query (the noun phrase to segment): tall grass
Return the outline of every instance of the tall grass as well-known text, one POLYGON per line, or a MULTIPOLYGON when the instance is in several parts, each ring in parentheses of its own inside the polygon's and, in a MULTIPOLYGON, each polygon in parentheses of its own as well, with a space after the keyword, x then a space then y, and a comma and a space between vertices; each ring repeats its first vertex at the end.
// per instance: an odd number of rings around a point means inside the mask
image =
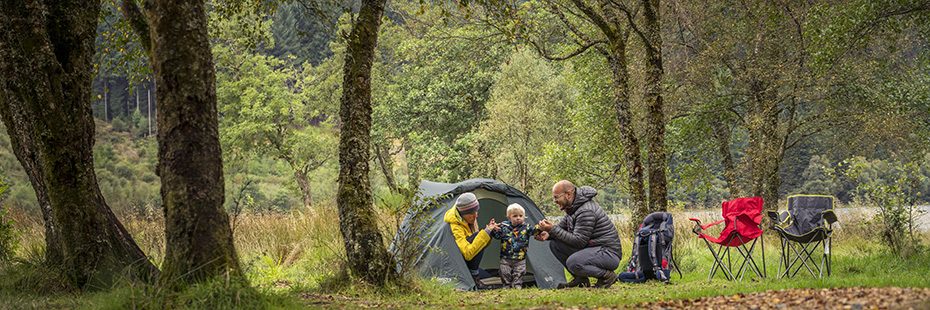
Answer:
MULTIPOLYGON (((441 306, 461 300, 465 305, 493 303, 520 294, 503 292, 485 293, 453 293, 451 288, 421 279, 413 279, 413 285, 378 289, 352 282, 345 272, 345 257, 337 212, 333 204, 323 204, 312 212, 268 213, 243 213, 235 221, 234 239, 249 285, 216 279, 175 293, 160 292, 156 287, 125 282, 108 291, 75 295, 67 287, 54 287, 61 282, 42 268, 43 247, 42 223, 38 214, 10 213, 21 236, 18 268, 8 268, 0 277, 0 298, 27 307, 31 306, 113 308, 178 308, 290 307, 334 295, 347 297, 343 301, 350 306, 372 302, 403 305, 410 303, 441 306)), ((674 212, 676 233, 674 244, 676 258, 685 277, 672 276, 676 290, 651 289, 647 286, 619 285, 620 290, 592 299, 590 293, 529 290, 537 299, 508 301, 502 304, 517 307, 532 305, 547 301, 557 304, 598 305, 613 302, 625 304, 636 301, 692 297, 793 287, 868 286, 903 285, 930 286, 924 275, 930 272, 930 255, 918 255, 906 261, 896 258, 879 242, 880 234, 867 216, 843 218, 834 235, 834 276, 820 281, 801 272, 795 280, 773 279, 779 256, 777 235, 765 233, 767 269, 770 279, 763 281, 753 279, 737 283, 715 280, 707 283, 707 273, 712 261, 705 244, 690 231, 694 225, 678 212, 674 212)), ((160 212, 119 214, 121 220, 153 262, 160 264, 164 256, 164 227, 160 212)), ((626 266, 632 245, 632 228, 628 222, 616 223, 623 245, 623 254, 620 270, 626 266)), ((387 238, 393 236, 400 217, 386 209, 379 209, 379 221, 387 238)), ((719 216, 709 212, 702 220, 707 222, 719 216)), ((707 233, 719 233, 721 225, 707 233)))

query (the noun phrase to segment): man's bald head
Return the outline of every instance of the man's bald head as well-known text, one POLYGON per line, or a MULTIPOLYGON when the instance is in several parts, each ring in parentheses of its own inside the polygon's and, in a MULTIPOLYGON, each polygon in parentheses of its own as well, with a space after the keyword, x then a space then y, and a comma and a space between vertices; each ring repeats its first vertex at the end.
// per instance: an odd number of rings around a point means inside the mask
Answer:
POLYGON ((553 197, 554 202, 558 205, 561 210, 567 210, 571 205, 574 200, 575 192, 575 185, 567 180, 561 180, 556 183, 553 187, 552 191, 553 197))
POLYGON ((567 180, 559 180, 553 187, 553 193, 558 192, 556 191, 560 192, 571 191, 575 189, 575 185, 571 182, 567 180))

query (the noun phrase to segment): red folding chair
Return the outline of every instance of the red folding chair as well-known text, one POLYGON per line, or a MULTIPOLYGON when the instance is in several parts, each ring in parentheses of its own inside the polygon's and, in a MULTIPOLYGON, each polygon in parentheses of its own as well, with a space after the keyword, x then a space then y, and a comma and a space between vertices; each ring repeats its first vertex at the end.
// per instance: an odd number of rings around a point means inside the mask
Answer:
POLYGON ((712 279, 719 268, 723 273, 727 280, 742 279, 747 266, 761 278, 765 278, 764 239, 760 244, 762 255, 762 269, 756 263, 752 255, 757 241, 761 239, 763 231, 761 226, 763 205, 763 199, 759 197, 751 197, 747 198, 739 198, 722 203, 722 214, 724 219, 703 226, 698 218, 690 218, 696 225, 693 231, 700 238, 704 240, 715 260, 708 279, 712 279), (739 268, 735 276, 732 271, 731 248, 736 249, 743 262, 739 262, 739 268), (704 233, 704 230, 724 222, 725 226, 717 238, 704 233), (711 243, 718 245, 716 252, 711 243), (725 257, 727 264, 723 264, 725 257))

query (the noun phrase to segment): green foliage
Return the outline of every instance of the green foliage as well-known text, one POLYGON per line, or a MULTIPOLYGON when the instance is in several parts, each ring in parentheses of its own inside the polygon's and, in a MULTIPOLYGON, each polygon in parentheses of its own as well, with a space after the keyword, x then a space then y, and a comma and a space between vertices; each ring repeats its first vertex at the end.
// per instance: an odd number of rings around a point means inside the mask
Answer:
MULTIPOLYGON (((249 162, 265 156, 284 162, 294 175, 302 175, 294 178, 305 178, 335 157, 336 137, 331 118, 318 103, 310 100, 305 92, 309 87, 302 83, 302 76, 313 72, 309 70, 299 71, 274 56, 268 56, 250 51, 251 41, 241 39, 238 26, 225 19, 215 17, 213 32, 223 44, 215 44, 213 48, 217 67, 217 92, 218 108, 221 115, 220 124, 220 134, 227 161, 227 172, 248 171, 249 162), (229 166, 238 166, 238 170, 229 170, 229 166)), ((263 32, 258 32, 259 42, 271 41, 270 25, 265 23, 263 32)), ((304 189, 291 185, 299 193, 304 189)), ((276 204, 287 206, 285 201, 276 204)))
MULTIPOLYGON (((508 53, 503 46, 491 42, 453 39, 459 37, 479 37, 489 32, 462 24, 435 26, 410 20, 406 25, 387 23, 382 27, 378 55, 373 74, 374 127, 373 134, 376 140, 400 140, 406 152, 408 167, 421 178, 440 181, 455 181, 475 176, 475 163, 468 158, 475 146, 475 133, 481 120, 487 117, 486 103, 499 66, 508 53)), ((435 17, 439 12, 430 10, 421 17, 435 17)))
POLYGON ((894 36, 902 33, 902 29, 916 25, 925 35, 930 33, 930 10, 926 10, 926 2, 919 0, 854 0, 836 4, 832 3, 820 4, 813 8, 810 23, 812 27, 806 28, 807 34, 812 40, 812 46, 816 47, 813 53, 814 64, 823 69, 830 66, 846 54, 870 47, 871 40, 877 37, 888 36, 894 36))
POLYGON ((486 166, 484 175, 492 175, 505 182, 516 186, 538 201, 544 201, 549 195, 549 186, 557 180, 543 174, 542 163, 548 163, 540 159, 544 156, 543 147, 549 142, 572 138, 558 131, 558 125, 564 121, 572 95, 566 82, 554 67, 527 49, 523 49, 513 53, 508 61, 502 65, 491 91, 491 96, 485 105, 488 112, 487 118, 481 122, 477 135, 477 148, 473 148, 472 161, 486 166))
POLYGON ((376 205, 392 223, 379 223, 379 227, 386 227, 390 228, 383 236, 390 239, 390 246, 389 251, 397 265, 398 274, 402 277, 402 282, 410 283, 416 279, 418 263, 424 248, 430 237, 422 232, 432 225, 429 211, 439 207, 439 201, 447 197, 427 197, 417 198, 419 191, 406 187, 402 187, 396 192, 389 192, 376 196, 376 205))
POLYGON ((13 225, 12 221, 9 217, 9 211, 4 202, 6 198, 9 186, 0 175, 0 267, 10 263, 13 259, 19 245, 19 234, 13 225))
MULTIPOLYGON (((878 221, 881 225, 881 241, 896 255, 906 257, 916 254, 923 249, 917 230, 918 220, 924 213, 917 205, 921 185, 926 182, 927 177, 920 173, 920 167, 915 163, 906 163, 899 166, 895 178, 890 180, 872 179, 861 183, 857 188, 867 203, 878 208, 879 212, 876 216, 878 221)), ((865 169, 861 163, 853 163, 847 173, 855 178, 859 178, 865 169)))
POLYGON ((817 194, 831 194, 836 193, 840 190, 835 169, 826 157, 815 155, 811 159, 801 178, 805 181, 801 189, 802 193, 817 194))
POLYGON ((122 211, 129 211, 138 215, 143 215, 154 209, 160 207, 160 180, 155 173, 155 168, 157 161, 157 143, 154 138, 142 139, 136 139, 129 133, 119 132, 114 128, 98 121, 96 129, 97 141, 94 150, 94 163, 98 184, 108 204, 115 209, 122 211))
POLYGON ((328 46, 335 36, 335 32, 332 28, 335 23, 340 8, 327 1, 320 1, 320 12, 312 12, 305 10, 300 2, 285 3, 277 9, 272 17, 273 22, 271 28, 275 43, 270 52, 272 56, 281 58, 297 65, 307 63, 316 65, 333 55, 328 46))
POLYGON ((569 103, 556 125, 560 133, 548 142, 543 149, 540 164, 544 172, 552 180, 567 179, 579 184, 592 185, 600 190, 598 198, 603 206, 610 207, 625 198, 616 189, 625 187, 625 171, 622 165, 622 148, 619 143, 620 137, 610 90, 609 79, 603 77, 610 76, 606 63, 600 55, 586 54, 571 61, 564 72, 566 82, 572 91, 569 103))

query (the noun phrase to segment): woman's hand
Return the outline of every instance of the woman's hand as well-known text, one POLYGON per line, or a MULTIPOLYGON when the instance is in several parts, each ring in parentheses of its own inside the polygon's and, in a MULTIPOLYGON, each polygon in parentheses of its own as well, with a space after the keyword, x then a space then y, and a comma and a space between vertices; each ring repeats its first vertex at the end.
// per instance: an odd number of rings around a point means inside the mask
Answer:
POLYGON ((499 224, 492 218, 489 222, 485 228, 486 232, 490 234, 491 232, 500 230, 499 224))

